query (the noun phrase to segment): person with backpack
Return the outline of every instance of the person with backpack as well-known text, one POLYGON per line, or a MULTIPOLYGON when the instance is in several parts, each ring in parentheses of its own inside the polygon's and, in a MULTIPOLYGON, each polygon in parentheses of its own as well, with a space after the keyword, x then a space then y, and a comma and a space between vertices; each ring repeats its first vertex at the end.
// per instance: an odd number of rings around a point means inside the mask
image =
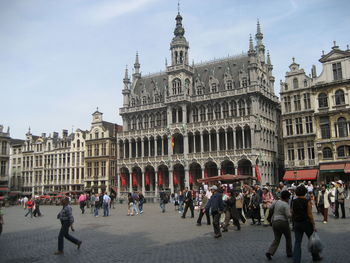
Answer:
POLYGON ((165 213, 166 204, 169 202, 169 198, 166 192, 162 189, 160 191, 160 204, 161 212, 164 213, 165 213))
POLYGON ((143 205, 145 202, 145 198, 142 193, 141 190, 139 193, 138 191, 139 201, 139 208, 138 206, 140 214, 144 213, 143 212, 143 205))
POLYGON ((339 219, 339 205, 341 208, 342 214, 342 218, 346 218, 345 211, 345 193, 343 185, 343 181, 339 180, 338 182, 337 180, 335 199, 335 218, 339 219))
POLYGON ((287 257, 292 257, 292 242, 291 233, 288 220, 291 218, 291 213, 289 204, 290 194, 287 190, 283 190, 280 195, 280 200, 275 201, 270 207, 269 218, 272 223, 272 226, 274 234, 274 240, 265 255, 270 261, 275 253, 279 245, 283 233, 286 240, 286 251, 287 257))

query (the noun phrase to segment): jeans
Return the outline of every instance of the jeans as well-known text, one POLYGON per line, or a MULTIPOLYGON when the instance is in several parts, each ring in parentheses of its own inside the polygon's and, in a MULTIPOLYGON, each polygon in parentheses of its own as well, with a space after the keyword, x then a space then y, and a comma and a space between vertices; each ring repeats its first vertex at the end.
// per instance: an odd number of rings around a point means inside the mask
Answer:
POLYGON ((241 208, 237 208, 237 210, 239 214, 239 219, 243 222, 241 223, 245 223, 246 222, 246 218, 244 217, 242 213, 243 211, 243 209, 241 208))
POLYGON ((289 226, 289 222, 287 221, 277 220, 279 221, 274 221, 272 225, 274 234, 274 240, 271 245, 268 251, 271 255, 274 255, 280 243, 281 238, 283 233, 284 237, 285 235, 286 243, 286 253, 288 256, 292 255, 292 245, 291 232, 289 226))
POLYGON ((93 214, 94 212, 95 205, 93 204, 92 203, 90 207, 91 209, 90 213, 93 214))
POLYGON ((70 221, 61 221, 62 227, 61 225, 61 229, 59 233, 58 240, 58 251, 63 251, 64 246, 63 239, 64 237, 73 243, 77 245, 80 241, 69 234, 70 221))
POLYGON ((103 210, 104 214, 103 216, 109 216, 109 204, 107 203, 103 203, 103 208, 104 212, 103 210))
POLYGON ((137 202, 134 202, 133 207, 133 212, 135 215, 139 213, 138 204, 137 202))
POLYGON ((80 202, 80 208, 82 212, 83 215, 85 211, 85 202, 80 202))
POLYGON ((95 205, 94 210, 94 216, 98 216, 99 212, 98 214, 99 209, 98 205, 95 205))
POLYGON ((165 203, 162 201, 160 201, 160 207, 162 212, 164 213, 165 211, 165 203))
POLYGON ((183 205, 183 201, 179 201, 179 212, 183 213, 184 209, 183 205))
POLYGON ((28 208, 28 212, 26 213, 25 217, 29 214, 30 214, 32 219, 33 215, 33 209, 32 208, 28 208))
POLYGON ((139 209, 140 213, 143 212, 143 202, 139 202, 139 209))
MULTIPOLYGON (((305 233, 309 239, 313 232, 313 227, 311 223, 307 221, 302 221, 304 222, 294 222, 294 226, 295 240, 293 255, 293 262, 296 263, 300 263, 301 261, 301 245, 304 232, 305 233)), ((318 253, 312 253, 312 258, 315 259, 321 258, 320 257, 318 253)))

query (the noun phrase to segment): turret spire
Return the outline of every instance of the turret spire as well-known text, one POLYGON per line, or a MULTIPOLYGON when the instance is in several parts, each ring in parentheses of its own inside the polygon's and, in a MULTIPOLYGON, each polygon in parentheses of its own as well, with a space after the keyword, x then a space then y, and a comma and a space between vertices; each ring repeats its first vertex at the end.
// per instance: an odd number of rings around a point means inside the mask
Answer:
POLYGON ((270 65, 271 65, 271 61, 269 51, 267 53, 267 64, 270 65))
POLYGON ((257 32, 255 36, 257 41, 257 45, 261 45, 262 43, 263 35, 261 31, 261 28, 260 23, 258 18, 257 23, 257 32))
POLYGON ((139 60, 138 52, 136 52, 136 56, 134 65, 135 73, 138 74, 139 74, 140 65, 139 60))
POLYGON ((128 73, 128 69, 127 64, 125 70, 125 75, 123 81, 124 84, 128 84, 130 80, 129 77, 128 73))
POLYGON ((249 47, 248 54, 249 56, 253 56, 256 55, 256 50, 254 48, 252 36, 250 33, 249 42, 249 47))

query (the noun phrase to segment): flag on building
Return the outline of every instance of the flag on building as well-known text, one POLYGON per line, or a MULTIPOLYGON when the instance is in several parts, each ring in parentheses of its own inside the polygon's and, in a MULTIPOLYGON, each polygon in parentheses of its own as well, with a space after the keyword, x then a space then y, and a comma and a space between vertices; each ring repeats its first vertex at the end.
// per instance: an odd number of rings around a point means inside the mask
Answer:
POLYGON ((132 173, 132 184, 133 186, 137 186, 138 184, 137 176, 136 173, 132 173))
POLYGON ((192 171, 189 171, 189 184, 192 185, 193 183, 193 178, 192 171))
POLYGON ((162 186, 163 184, 163 178, 162 171, 158 171, 158 186, 162 186))
POLYGON ((177 174, 174 170, 173 175, 173 177, 174 185, 178 185, 178 181, 177 174))
POLYGON ((150 177, 149 172, 146 172, 145 175, 145 185, 148 186, 150 185, 150 177))

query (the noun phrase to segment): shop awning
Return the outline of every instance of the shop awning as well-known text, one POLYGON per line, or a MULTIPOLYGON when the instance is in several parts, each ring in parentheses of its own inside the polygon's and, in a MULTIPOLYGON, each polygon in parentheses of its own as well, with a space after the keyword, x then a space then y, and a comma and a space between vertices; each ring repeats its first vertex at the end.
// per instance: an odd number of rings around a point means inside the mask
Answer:
POLYGON ((334 164, 320 164, 320 171, 323 172, 344 172, 345 164, 346 163, 336 163, 334 164))
POLYGON ((346 163, 344 170, 345 173, 350 173, 350 163, 346 163))
POLYGON ((286 171, 284 176, 283 179, 284 181, 288 181, 305 180, 316 180, 318 172, 318 170, 316 169, 309 169, 305 170, 292 170, 286 171))
POLYGON ((10 191, 8 187, 0 187, 0 192, 9 192, 10 191))

